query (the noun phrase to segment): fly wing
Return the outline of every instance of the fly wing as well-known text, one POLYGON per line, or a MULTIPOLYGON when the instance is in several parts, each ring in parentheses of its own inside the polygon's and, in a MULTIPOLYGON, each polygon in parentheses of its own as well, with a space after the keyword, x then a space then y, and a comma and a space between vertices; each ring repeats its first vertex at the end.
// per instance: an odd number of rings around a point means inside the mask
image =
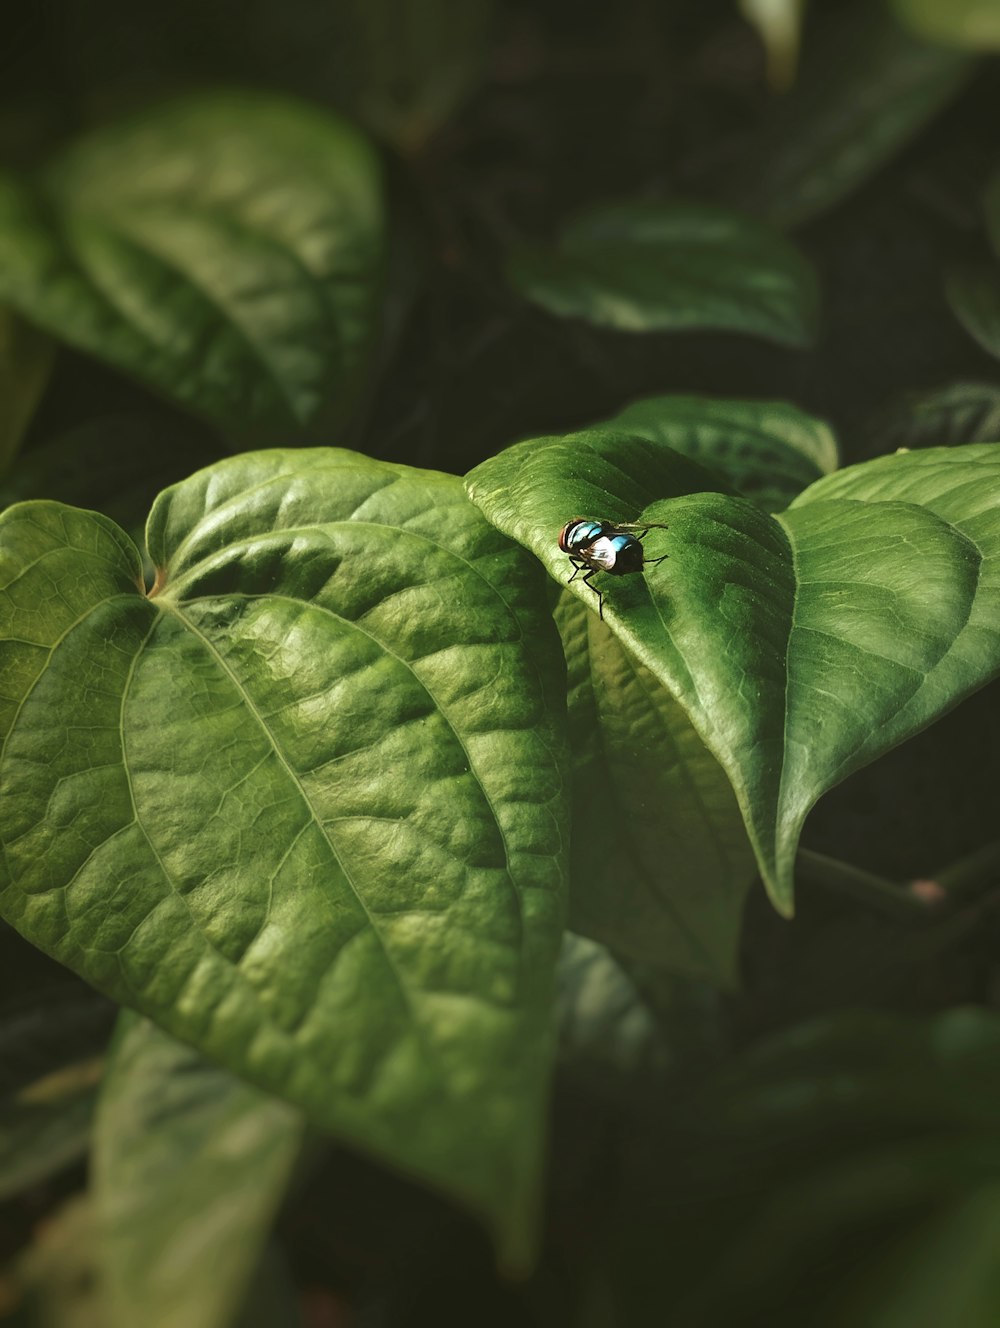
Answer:
POLYGON ((618 555, 615 547, 610 539, 602 536, 584 549, 582 555, 591 567, 603 570, 608 570, 614 567, 618 555))

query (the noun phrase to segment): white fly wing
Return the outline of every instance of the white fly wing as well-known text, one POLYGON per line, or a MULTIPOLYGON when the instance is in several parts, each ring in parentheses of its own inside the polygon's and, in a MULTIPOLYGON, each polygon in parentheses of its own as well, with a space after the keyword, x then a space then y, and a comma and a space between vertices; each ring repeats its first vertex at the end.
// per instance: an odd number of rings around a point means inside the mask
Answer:
POLYGON ((587 547, 584 552, 586 560, 591 566, 604 570, 613 568, 617 559, 617 552, 610 538, 600 537, 587 547))

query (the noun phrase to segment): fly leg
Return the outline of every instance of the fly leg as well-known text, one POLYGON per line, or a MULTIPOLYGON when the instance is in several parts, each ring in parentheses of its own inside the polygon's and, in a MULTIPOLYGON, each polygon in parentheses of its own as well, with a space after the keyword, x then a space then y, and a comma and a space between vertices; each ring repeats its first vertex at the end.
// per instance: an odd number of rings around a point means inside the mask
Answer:
POLYGON ((600 621, 603 621, 603 596, 599 588, 591 584, 591 578, 603 569, 597 568, 592 568, 582 578, 583 583, 587 585, 598 597, 600 621))

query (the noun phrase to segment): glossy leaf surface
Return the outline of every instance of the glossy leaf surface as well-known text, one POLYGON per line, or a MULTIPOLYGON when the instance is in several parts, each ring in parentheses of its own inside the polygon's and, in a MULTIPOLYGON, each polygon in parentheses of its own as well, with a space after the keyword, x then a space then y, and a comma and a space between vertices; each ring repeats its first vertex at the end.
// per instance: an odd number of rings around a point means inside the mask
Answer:
POLYGON ((767 511, 783 509, 803 488, 837 467, 839 449, 828 424, 786 402, 748 401, 723 398, 667 395, 636 400, 598 427, 621 430, 666 445, 712 469, 719 471, 737 491, 767 511))
POLYGON ((349 452, 318 449, 250 454, 214 466, 160 495, 150 517, 147 543, 159 576, 152 599, 141 594, 138 550, 107 518, 50 503, 19 504, 0 517, 0 612, 4 635, 3 912, 30 940, 236 1072, 289 1099, 338 1135, 454 1195, 490 1220, 508 1262, 521 1266, 530 1252, 550 1045, 548 1018, 552 971, 563 915, 562 658, 536 567, 477 513, 455 478, 372 461, 349 452))
POLYGON ((692 726, 684 710, 653 673, 630 654, 615 634, 574 597, 564 592, 556 614, 567 656, 570 735, 574 762, 570 922, 578 932, 602 942, 630 961, 644 961, 668 973, 706 979, 730 989, 737 984, 737 953, 745 892, 755 875, 754 860, 737 802, 725 773, 692 726))
MULTIPOLYGON (((593 432, 521 443, 470 472, 468 491, 500 528, 532 549, 561 583, 570 568, 557 543, 560 527, 574 515, 590 515, 616 522, 647 520, 668 523, 646 537, 649 557, 667 552, 670 559, 637 575, 601 578, 605 618, 622 642, 675 696, 733 784, 766 883, 779 910, 792 911, 794 857, 804 818, 823 791, 921 728, 1000 670, 1000 585, 995 568, 1000 548, 1000 446, 987 445, 896 455, 838 472, 811 485, 784 514, 772 519, 744 500, 717 492, 722 481, 669 450, 619 433, 593 432)), ((596 609, 595 596, 578 578, 572 591, 596 609)))
POLYGON ((226 1328, 243 1299, 295 1163, 303 1131, 302 1113, 211 1064, 144 1019, 126 1012, 122 1017, 96 1120, 92 1186, 99 1228, 98 1250, 111 1328, 130 1328, 140 1322, 151 1328, 226 1328))
POLYGON ((384 240, 379 168, 372 149, 354 129, 329 113, 260 93, 183 98, 95 132, 72 146, 35 177, 0 176, 0 298, 41 328, 120 369, 167 397, 232 431, 262 435, 313 425, 329 408, 342 413, 359 386, 364 358, 374 332, 384 240))
POLYGON ((797 348, 811 343, 818 319, 818 287, 813 269, 794 247, 754 219, 707 205, 641 202, 609 205, 591 210, 564 228, 555 246, 521 251, 511 259, 510 277, 522 295, 556 315, 582 318, 597 325, 630 332, 707 329, 743 332, 797 348))

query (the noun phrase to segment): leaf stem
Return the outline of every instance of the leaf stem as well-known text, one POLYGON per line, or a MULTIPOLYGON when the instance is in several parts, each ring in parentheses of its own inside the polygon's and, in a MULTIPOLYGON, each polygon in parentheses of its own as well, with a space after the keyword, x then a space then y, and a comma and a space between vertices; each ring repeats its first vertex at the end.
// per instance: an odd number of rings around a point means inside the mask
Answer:
POLYGON ((843 897, 852 899, 885 916, 911 921, 927 917, 936 911, 926 900, 906 890, 883 877, 817 852, 800 848, 797 855, 797 868, 802 877, 843 897))
POLYGON ((941 888, 949 898, 956 899, 976 896, 1000 877, 1000 840, 995 840, 960 858, 936 874, 936 879, 941 888))

